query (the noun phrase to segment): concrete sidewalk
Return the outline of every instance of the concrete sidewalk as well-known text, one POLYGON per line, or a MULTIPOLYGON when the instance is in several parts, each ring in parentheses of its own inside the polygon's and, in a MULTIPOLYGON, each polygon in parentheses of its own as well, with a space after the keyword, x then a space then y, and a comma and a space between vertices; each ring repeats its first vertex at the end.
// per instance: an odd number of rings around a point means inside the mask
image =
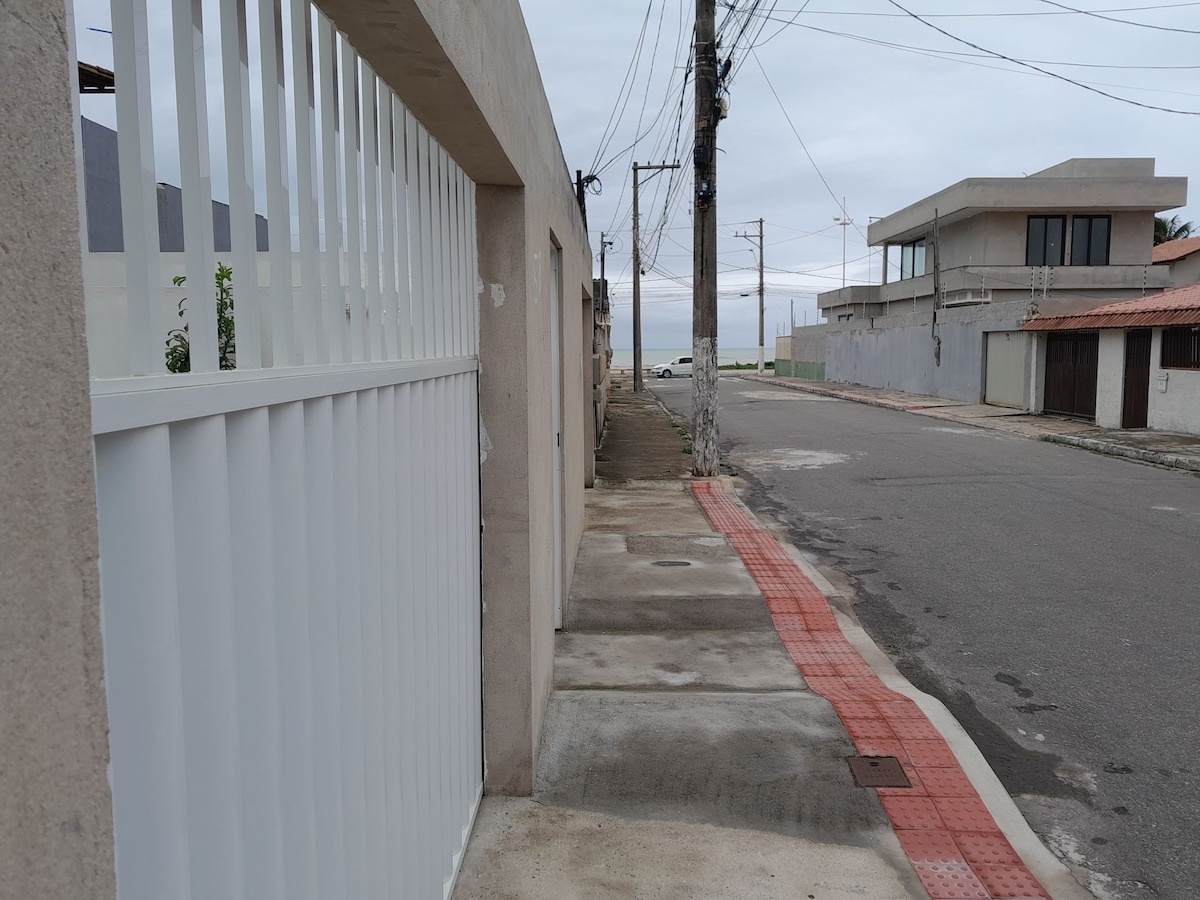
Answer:
POLYGON ((1148 430, 1105 429, 1084 421, 1062 417, 1029 414, 1016 409, 957 401, 859 385, 833 384, 749 373, 742 376, 747 379, 870 405, 888 408, 1010 433, 1105 454, 1188 471, 1200 472, 1200 436, 1148 430))
MULTIPOLYGON (((635 395, 617 386, 610 407, 611 421, 598 466, 597 488, 588 496, 587 524, 556 650, 555 676, 532 799, 485 797, 454 894, 458 898, 852 898, 899 900, 930 897, 875 790, 855 786, 845 759, 861 755, 831 703, 810 688, 783 642, 763 591, 744 561, 745 549, 712 526, 691 490, 685 439, 651 395, 635 395)), ((854 623, 839 613, 837 626, 891 689, 908 693, 944 733, 1009 840, 1052 897, 1087 897, 1032 835, 965 735, 937 703, 914 692, 854 623)), ((794 550, 757 535, 799 566, 797 577, 829 594, 834 590, 794 550)), ((938 896, 1046 896, 982 892, 938 896)))

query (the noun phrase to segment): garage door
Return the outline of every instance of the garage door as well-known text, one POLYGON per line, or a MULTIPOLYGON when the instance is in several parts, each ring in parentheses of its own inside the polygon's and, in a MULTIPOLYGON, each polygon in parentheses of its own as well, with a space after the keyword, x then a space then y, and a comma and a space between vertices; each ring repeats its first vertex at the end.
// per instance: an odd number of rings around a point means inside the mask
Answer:
POLYGON ((1049 333, 1047 346, 1044 412, 1055 413, 1094 419, 1096 407, 1098 353, 1098 332, 1049 333))
POLYGON ((1025 408, 1025 383, 1028 336, 1019 332, 993 332, 985 334, 986 344, 985 403, 995 405, 1020 408, 1025 408))

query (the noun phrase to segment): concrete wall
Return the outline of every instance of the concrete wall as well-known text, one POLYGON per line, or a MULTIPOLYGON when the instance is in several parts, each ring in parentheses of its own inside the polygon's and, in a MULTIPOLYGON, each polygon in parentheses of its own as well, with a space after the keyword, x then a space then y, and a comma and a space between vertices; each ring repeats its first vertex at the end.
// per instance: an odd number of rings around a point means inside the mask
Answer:
POLYGON ((1125 329, 1111 329, 1099 331, 1096 412, 1095 421, 1098 426, 1109 428, 1121 428, 1122 422, 1124 375, 1125 329))
POLYGON ((486 434, 482 489, 484 524, 484 633, 486 789, 492 793, 529 794, 545 708, 553 681, 554 593, 569 583, 583 524, 583 492, 591 443, 580 424, 592 398, 591 341, 584 347, 583 299, 592 291, 591 253, 518 0, 322 0, 321 6, 425 126, 478 184, 481 297, 481 417, 486 434), (555 442, 552 429, 550 348, 551 244, 562 247, 562 307, 561 312, 564 443, 563 585, 555 585, 551 470, 555 442))
POLYGON ((0 6, 0 57, 5 78, 0 107, 0 194, 8 212, 0 221, 0 471, 0 727, 0 897, 104 900, 115 896, 106 714, 99 618, 98 553, 80 243, 66 21, 63 4, 28 0, 8 0, 0 6))
MULTIPOLYGON (((1028 216, 1038 211, 984 213, 940 229, 942 269, 974 265, 1005 266, 1024 266, 1026 259, 1028 216)), ((1112 215, 1109 265, 1152 265, 1153 213, 1146 211, 1089 210, 1087 215, 1112 215)), ((1066 241, 1063 259, 1069 264, 1071 257, 1072 217, 1066 213, 1066 241)), ((1059 214, 1052 209, 1046 214, 1059 214)))
POLYGON ((978 403, 983 396, 984 336, 985 332, 1015 330, 1028 308, 1027 295, 1021 300, 939 311, 936 332, 929 312, 876 318, 873 322, 830 323, 819 327, 827 329, 825 377, 830 382, 853 383, 978 403))
POLYGON ((791 377, 801 378, 806 380, 823 381, 826 377, 826 349, 827 337, 832 326, 828 324, 811 325, 793 328, 791 340, 791 377))
POLYGON ((1170 264, 1170 268, 1173 282, 1176 287, 1194 284, 1200 281, 1200 251, 1178 260, 1170 264))
POLYGON ((1161 366, 1162 329, 1155 329, 1152 340, 1148 428, 1192 434, 1200 434, 1200 370, 1168 369, 1164 370, 1161 366))

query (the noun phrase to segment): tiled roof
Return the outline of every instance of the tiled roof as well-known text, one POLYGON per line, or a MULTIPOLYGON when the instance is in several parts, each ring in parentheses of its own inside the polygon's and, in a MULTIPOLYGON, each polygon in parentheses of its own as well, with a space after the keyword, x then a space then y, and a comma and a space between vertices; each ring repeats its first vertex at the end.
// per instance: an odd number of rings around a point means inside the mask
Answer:
POLYGON ((1084 313, 1059 316, 1048 316, 1036 318, 1022 326, 1022 330, 1035 331, 1087 330, 1113 328, 1153 327, 1200 324, 1200 284, 1194 284, 1146 297, 1102 306, 1084 313))
POLYGON ((1154 264, 1174 262, 1200 250, 1200 237, 1191 237, 1182 239, 1170 241, 1154 246, 1153 251, 1153 260, 1154 264))

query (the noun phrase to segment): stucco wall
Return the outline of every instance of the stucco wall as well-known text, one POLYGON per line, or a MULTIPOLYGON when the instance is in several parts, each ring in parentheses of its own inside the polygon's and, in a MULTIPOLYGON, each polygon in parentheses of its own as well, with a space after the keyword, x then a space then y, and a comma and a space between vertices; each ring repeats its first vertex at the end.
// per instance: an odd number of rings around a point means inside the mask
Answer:
POLYGON ((99 619, 98 546, 92 462, 87 354, 84 338, 84 310, 66 23, 63 4, 28 0, 8 0, 0 6, 0 56, 5 79, 0 105, 0 194, 8 212, 0 221, 0 479, 0 797, 0 897, 103 900, 115 896, 111 801, 106 774, 108 751, 99 619))
POLYGON ((1200 253, 1194 253, 1170 265, 1174 285, 1178 287, 1200 282, 1200 253))
POLYGON ((1161 365, 1162 329, 1154 329, 1152 341, 1148 427, 1154 429, 1200 435, 1200 370, 1163 369, 1161 365), (1166 376, 1165 392, 1160 389, 1162 375, 1166 376))
POLYGON ((937 358, 938 345, 929 312, 876 318, 872 328, 868 322, 828 323, 827 327, 825 378, 832 382, 854 383, 976 403, 981 401, 983 386, 983 349, 985 331, 1014 330, 1027 309, 1027 297, 1023 300, 939 311, 936 337, 940 338, 940 364, 937 358))
POLYGON ((562 247, 562 303, 561 312, 564 444, 563 591, 569 582, 583 525, 583 494, 591 446, 581 424, 591 401, 590 344, 584 359, 582 298, 592 290, 591 253, 518 0, 321 0, 321 5, 416 116, 478 184, 481 297, 481 419, 488 438, 482 477, 486 789, 492 793, 529 794, 543 716, 553 680, 555 570, 551 473, 555 445, 551 401, 551 242, 562 247))
POLYGON ((1120 428, 1122 423, 1124 374, 1125 331, 1121 329, 1099 331, 1096 414, 1095 421, 1098 426, 1110 428, 1120 428))

